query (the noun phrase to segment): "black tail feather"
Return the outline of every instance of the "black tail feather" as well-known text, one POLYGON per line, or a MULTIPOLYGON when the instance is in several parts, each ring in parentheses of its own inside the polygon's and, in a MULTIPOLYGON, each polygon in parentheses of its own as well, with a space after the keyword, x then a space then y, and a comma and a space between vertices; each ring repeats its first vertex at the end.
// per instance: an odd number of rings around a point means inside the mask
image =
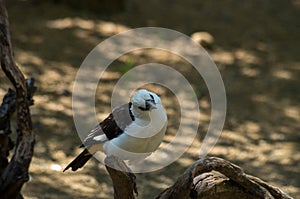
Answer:
POLYGON ((88 160, 92 157, 92 154, 86 149, 76 157, 63 171, 63 172, 69 169, 70 168, 73 170, 71 171, 75 171, 80 168, 84 166, 88 160))

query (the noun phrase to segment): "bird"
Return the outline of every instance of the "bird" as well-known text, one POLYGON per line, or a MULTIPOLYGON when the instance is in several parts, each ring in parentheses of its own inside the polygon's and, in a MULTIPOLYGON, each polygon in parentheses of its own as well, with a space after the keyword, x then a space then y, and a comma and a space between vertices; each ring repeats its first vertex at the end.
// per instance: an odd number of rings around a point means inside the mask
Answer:
POLYGON ((63 172, 70 168, 73 172, 83 167, 94 154, 98 151, 103 151, 106 156, 115 156, 122 160, 127 160, 132 163, 143 160, 157 150, 161 143, 166 132, 168 120, 167 115, 160 98, 158 95, 145 89, 139 89, 134 94, 129 102, 114 108, 110 114, 93 129, 90 132, 84 140, 82 145, 80 146, 84 150, 72 161, 66 166, 63 172))

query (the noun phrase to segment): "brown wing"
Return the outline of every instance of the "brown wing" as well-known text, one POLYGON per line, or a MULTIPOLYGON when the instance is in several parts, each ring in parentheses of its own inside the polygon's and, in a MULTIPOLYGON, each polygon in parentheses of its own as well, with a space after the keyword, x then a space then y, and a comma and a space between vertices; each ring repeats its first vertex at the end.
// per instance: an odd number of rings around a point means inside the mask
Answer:
POLYGON ((114 109, 110 115, 96 126, 87 137, 84 141, 83 145, 81 147, 85 146, 85 148, 89 148, 91 146, 95 144, 97 144, 102 141, 98 141, 94 140, 94 137, 105 134, 108 139, 110 140, 117 137, 123 133, 125 128, 129 125, 134 121, 134 117, 131 112, 130 109, 132 105, 132 103, 128 103, 118 107, 114 109))

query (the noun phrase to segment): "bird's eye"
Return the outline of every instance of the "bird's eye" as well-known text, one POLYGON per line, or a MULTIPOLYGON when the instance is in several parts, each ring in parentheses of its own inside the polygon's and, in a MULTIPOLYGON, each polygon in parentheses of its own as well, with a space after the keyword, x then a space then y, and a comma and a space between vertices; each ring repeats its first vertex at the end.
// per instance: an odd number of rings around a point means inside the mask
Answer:
POLYGON ((152 94, 149 94, 152 100, 154 101, 154 98, 152 94))

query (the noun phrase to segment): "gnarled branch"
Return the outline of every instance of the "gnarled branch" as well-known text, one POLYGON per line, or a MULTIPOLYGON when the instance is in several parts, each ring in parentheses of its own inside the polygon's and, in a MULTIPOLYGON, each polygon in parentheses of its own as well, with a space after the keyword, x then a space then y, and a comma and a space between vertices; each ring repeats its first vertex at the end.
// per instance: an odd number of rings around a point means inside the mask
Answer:
POLYGON ((251 177, 243 172, 241 168, 223 159, 215 157, 206 157, 197 161, 186 170, 171 187, 165 190, 157 197, 158 199, 175 198, 210 198, 229 198, 255 198, 274 199, 272 198, 281 199, 290 199, 292 198, 279 189, 269 185, 258 178, 251 177), (213 171, 217 171, 228 178, 219 178, 217 174, 207 173, 213 171))
POLYGON ((32 125, 29 107, 33 102, 32 97, 35 90, 33 79, 29 79, 26 83, 24 76, 14 61, 13 56, 13 52, 10 38, 8 18, 7 12, 3 0, 0 0, 0 57, 1 67, 5 74, 14 86, 15 91, 9 90, 7 95, 4 98, 1 106, 0 133, 2 139, 0 143, 1 146, 0 157, 1 164, 0 169, 1 180, 0 181, 0 194, 1 198, 7 198, 11 199, 18 198, 22 198, 20 191, 24 183, 28 181, 28 169, 32 158, 34 145, 34 135, 32 132, 32 125), (17 138, 14 153, 10 161, 7 160, 8 153, 12 148, 12 141, 9 135, 11 133, 10 126, 10 116, 15 110, 17 113, 17 138))

